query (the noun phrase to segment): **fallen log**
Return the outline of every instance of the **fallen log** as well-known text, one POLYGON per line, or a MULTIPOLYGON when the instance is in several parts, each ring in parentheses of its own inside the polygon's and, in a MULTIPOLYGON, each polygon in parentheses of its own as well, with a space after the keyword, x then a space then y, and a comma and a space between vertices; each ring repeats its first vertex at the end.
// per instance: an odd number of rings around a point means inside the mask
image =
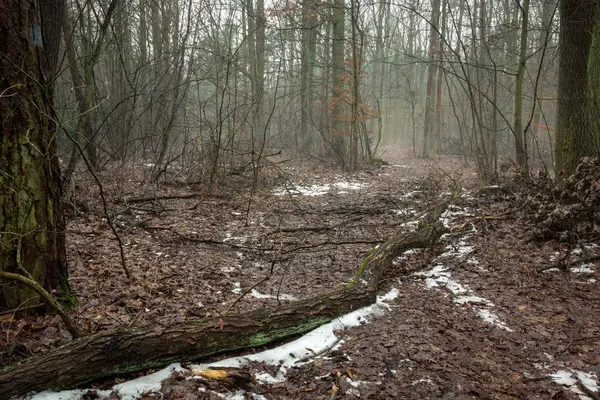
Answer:
POLYGON ((305 333, 339 316, 361 307, 371 304, 375 301, 379 279, 395 257, 410 249, 427 247, 437 240, 445 230, 441 223, 435 222, 448 203, 427 214, 420 222, 418 229, 413 232, 397 234, 372 252, 365 258, 358 269, 352 282, 344 287, 306 299, 269 309, 261 309, 242 314, 202 319, 164 328, 147 329, 131 328, 112 330, 77 339, 48 353, 28 359, 0 370, 0 398, 21 395, 31 391, 67 389, 95 380, 145 369, 163 367, 171 363, 197 360, 207 356, 247 348, 259 347, 279 340, 305 333))

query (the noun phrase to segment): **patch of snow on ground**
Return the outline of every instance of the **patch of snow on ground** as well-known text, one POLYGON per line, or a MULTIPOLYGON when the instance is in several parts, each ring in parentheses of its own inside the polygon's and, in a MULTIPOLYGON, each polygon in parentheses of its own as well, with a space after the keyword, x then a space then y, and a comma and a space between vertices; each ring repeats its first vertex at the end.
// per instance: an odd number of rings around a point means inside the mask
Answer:
POLYGON ((307 186, 298 185, 294 186, 288 186, 280 188, 276 188, 273 193, 274 195, 279 196, 289 195, 294 196, 319 196, 324 195, 328 193, 330 189, 329 185, 313 185, 307 186))
POLYGON ((449 206, 445 212, 441 214, 440 218, 445 227, 450 227, 453 223, 457 216, 472 216, 472 214, 458 207, 454 206, 449 206))
MULTIPOLYGON (((87 393, 87 390, 82 390, 78 389, 76 390, 71 390, 59 392, 44 391, 34 395, 27 399, 34 400, 78 400, 82 398, 85 393, 87 393)), ((104 390, 100 391, 96 391, 99 396, 108 396, 111 391, 109 390, 104 390)))
POLYGON ((253 376, 259 381, 265 383, 277 383, 281 381, 277 379, 277 378, 266 372, 260 372, 262 373, 257 373, 253 376))
POLYGON ((265 294, 259 293, 256 289, 252 289, 251 293, 253 297, 260 299, 275 299, 279 298, 281 300, 294 301, 298 299, 292 295, 286 294, 279 294, 279 296, 275 295, 265 294))
POLYGON ((449 245, 445 247, 446 252, 442 253, 438 258, 459 257, 463 258, 465 257, 474 251, 474 247, 468 245, 464 239, 462 239, 455 245, 449 245))
POLYGON ((392 264, 396 266, 402 263, 402 261, 406 260, 410 254, 418 254, 424 249, 411 249, 404 252, 400 255, 396 257, 392 260, 392 264))
POLYGON ((365 185, 361 182, 360 182, 340 181, 342 182, 335 182, 334 186, 339 189, 359 190, 365 185))
POLYGON ((453 294, 457 295, 467 293, 470 289, 451 279, 450 280, 451 274, 444 265, 435 265, 431 270, 427 271, 416 272, 414 275, 427 277, 425 281, 428 288, 439 288, 444 287, 451 291, 453 294))
POLYGON ((422 193, 422 191, 418 190, 416 191, 414 191, 406 193, 402 196, 400 197, 407 198, 411 198, 418 195, 422 193))
MULTIPOLYGON (((438 263, 429 270, 414 273, 413 275, 425 277, 425 283, 428 288, 445 288, 457 297, 453 300, 458 305, 471 304, 479 317, 484 321, 510 332, 514 331, 498 318, 498 316, 489 310, 495 304, 484 298, 470 294, 471 290, 467 285, 463 285, 451 278, 452 275, 446 266, 438 263)), ((434 262, 441 259, 456 258, 460 260, 465 258, 474 251, 474 247, 469 245, 467 240, 474 235, 474 227, 472 224, 472 230, 462 235, 462 236, 456 245, 449 245, 445 247, 446 252, 437 257, 434 262)), ((450 226, 454 221, 456 216, 471 215, 459 207, 455 206, 451 206, 441 215, 445 226, 450 226)), ((473 257, 469 257, 468 263, 477 265, 480 263, 473 257)), ((451 235, 445 234, 441 239, 449 239, 451 235)))
POLYGON ((228 233, 227 231, 226 236, 222 241, 225 243, 231 241, 239 241, 240 243, 244 243, 247 241, 247 237, 241 237, 233 236, 229 231, 228 233))
POLYGON ((474 304, 472 303, 481 304, 487 304, 485 305, 492 304, 486 299, 481 297, 475 296, 460 296, 456 298, 455 297, 454 302, 460 304, 474 304))
MULTIPOLYGON (((247 397, 246 396, 246 392, 242 390, 239 390, 234 393, 219 394, 212 391, 211 390, 211 395, 213 394, 219 396, 223 399, 228 400, 245 400, 249 398, 247 397)), ((267 400, 264 396, 254 393, 251 394, 251 399, 256 400, 267 400)))
POLYGON ((360 182, 346 181, 342 181, 331 184, 333 185, 327 184, 321 185, 317 184, 311 185, 294 185, 292 184, 274 189, 273 194, 277 196, 283 196, 287 195, 296 196, 321 196, 327 194, 334 188, 339 190, 338 194, 349 193, 343 190, 360 190, 367 185, 360 182))
POLYGON ((346 376, 346 380, 348 383, 349 384, 355 388, 357 388, 362 385, 368 385, 371 383, 367 381, 355 380, 353 380, 347 377, 346 376))
POLYGON ((573 392, 579 395, 580 399, 584 400, 591 399, 581 391, 577 385, 577 378, 588 388, 596 393, 599 388, 596 375, 594 373, 590 373, 574 370, 561 370, 550 375, 553 381, 558 384, 568 387, 573 392))
MULTIPOLYGON (((100 396, 108 396, 113 390, 119 395, 121 400, 137 400, 143 393, 151 391, 159 391, 162 385, 162 381, 167 379, 174 371, 186 371, 178 364, 173 364, 165 368, 152 374, 148 375, 126 382, 117 384, 110 390, 97 391, 100 396)), ((69 391, 55 392, 47 391, 31 396, 29 400, 79 400, 87 390, 67 390, 69 391)))
POLYGON ((514 332, 514 330, 509 327, 503 322, 500 319, 496 314, 492 312, 487 308, 478 308, 476 312, 484 321, 496 326, 509 332, 514 332))
POLYGON ((417 231, 416 230, 418 226, 418 221, 410 221, 408 222, 403 223, 399 226, 410 232, 415 231, 417 231))
POLYGON ((595 263, 587 263, 579 266, 570 268, 571 273, 588 274, 592 274, 596 271, 592 268, 595 268, 595 263))
POLYGON ((427 378, 423 378, 412 382, 411 385, 414 386, 421 383, 429 384, 433 385, 433 383, 431 379, 427 378))
POLYGON ((413 216, 417 214, 417 211, 413 209, 409 208, 410 209, 393 209, 392 212, 397 215, 406 216, 413 216))

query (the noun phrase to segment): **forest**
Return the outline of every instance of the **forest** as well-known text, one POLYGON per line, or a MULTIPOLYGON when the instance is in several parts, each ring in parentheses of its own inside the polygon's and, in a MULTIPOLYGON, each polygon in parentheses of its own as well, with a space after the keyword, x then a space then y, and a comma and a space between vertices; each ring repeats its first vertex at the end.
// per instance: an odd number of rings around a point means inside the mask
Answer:
POLYGON ((600 2, 596 0, 397 0, 2 0, 0 8, 0 399, 64 400, 95 399, 600 399, 600 2))

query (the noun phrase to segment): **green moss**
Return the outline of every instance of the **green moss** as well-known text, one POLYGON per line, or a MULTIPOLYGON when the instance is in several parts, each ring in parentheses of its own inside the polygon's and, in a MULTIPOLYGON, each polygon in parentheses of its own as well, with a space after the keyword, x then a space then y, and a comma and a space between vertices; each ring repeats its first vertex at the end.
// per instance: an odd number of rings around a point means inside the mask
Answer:
POLYGON ((260 333, 255 335, 250 338, 249 343, 250 347, 259 347, 277 340, 307 332, 331 321, 331 318, 327 317, 318 317, 303 321, 298 325, 272 330, 267 333, 260 333))
POLYGON ((358 279, 361 275, 363 271, 366 266, 373 258, 376 252, 379 248, 380 247, 376 247, 370 252, 368 256, 364 258, 361 264, 357 270, 354 277, 351 282, 349 282, 346 286, 346 288, 349 288, 355 285, 358 279))
POLYGON ((62 305, 66 308, 75 308, 78 304, 78 300, 74 293, 72 292, 68 283, 68 277, 61 277, 61 281, 60 296, 62 305))

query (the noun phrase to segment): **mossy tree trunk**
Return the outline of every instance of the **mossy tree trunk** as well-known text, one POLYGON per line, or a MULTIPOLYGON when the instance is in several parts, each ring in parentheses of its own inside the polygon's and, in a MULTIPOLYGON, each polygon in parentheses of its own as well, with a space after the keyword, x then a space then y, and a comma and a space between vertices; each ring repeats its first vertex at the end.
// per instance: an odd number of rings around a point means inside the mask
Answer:
MULTIPOLYGON (((0 3, 0 43, 4 44, 0 59, 0 128, 2 132, 0 147, 0 270, 29 275, 49 291, 54 290, 71 299, 67 277, 64 226, 60 201, 60 178, 55 139, 57 128, 53 118, 52 97, 52 83, 58 54, 61 2, 52 0, 37 0, 31 1, 7 0, 0 3)), ((13 308, 23 305, 29 305, 37 295, 29 288, 14 282, 3 282, 0 286, 0 308, 13 308)))

